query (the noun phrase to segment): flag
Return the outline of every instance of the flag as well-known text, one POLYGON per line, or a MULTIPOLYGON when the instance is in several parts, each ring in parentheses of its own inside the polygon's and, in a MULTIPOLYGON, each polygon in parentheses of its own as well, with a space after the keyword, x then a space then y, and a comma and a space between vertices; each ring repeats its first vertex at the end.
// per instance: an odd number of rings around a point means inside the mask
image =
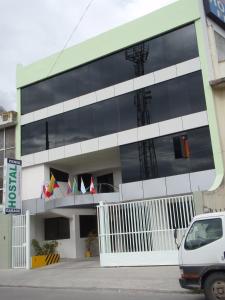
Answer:
POLYGON ((54 176, 52 173, 51 177, 48 187, 48 192, 51 194, 53 194, 55 183, 56 181, 54 176))
POLYGON ((72 191, 70 179, 68 177, 67 190, 67 194, 70 194, 72 191))
POLYGON ((59 188, 59 185, 57 181, 55 179, 54 188, 59 188))
POLYGON ((41 198, 50 198, 53 194, 53 192, 49 192, 48 189, 48 185, 43 185, 43 188, 41 198))
POLYGON ((190 158, 191 153, 190 152, 190 148, 188 139, 187 135, 183 135, 181 138, 183 151, 183 158, 190 158))
POLYGON ((78 191, 76 179, 74 178, 73 180, 72 191, 74 194, 78 191))
POLYGON ((80 189, 83 195, 84 194, 86 193, 86 190, 82 177, 81 178, 81 185, 80 189))
POLYGON ((53 174, 52 174, 49 185, 48 186, 48 192, 51 194, 53 194, 55 188, 59 188, 59 185, 55 178, 53 174))
POLYGON ((96 194, 96 190, 95 190, 93 177, 91 177, 90 191, 91 194, 96 194))

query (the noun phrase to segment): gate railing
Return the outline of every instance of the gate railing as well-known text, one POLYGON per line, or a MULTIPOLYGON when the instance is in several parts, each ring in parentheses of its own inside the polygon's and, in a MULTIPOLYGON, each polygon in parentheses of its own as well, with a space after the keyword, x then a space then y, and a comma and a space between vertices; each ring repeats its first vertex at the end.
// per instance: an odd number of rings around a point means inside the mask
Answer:
POLYGON ((187 196, 182 196, 147 200, 114 204, 100 204, 97 209, 98 217, 98 224, 100 253, 112 253, 162 251, 166 251, 177 250, 177 249, 174 239, 174 230, 177 229, 178 237, 181 240, 191 220, 195 214, 193 199, 193 195, 185 195, 187 196))
POLYGON ((12 223, 12 268, 23 268, 30 269, 30 215, 28 210, 25 215, 16 215, 12 217, 13 222, 12 223))

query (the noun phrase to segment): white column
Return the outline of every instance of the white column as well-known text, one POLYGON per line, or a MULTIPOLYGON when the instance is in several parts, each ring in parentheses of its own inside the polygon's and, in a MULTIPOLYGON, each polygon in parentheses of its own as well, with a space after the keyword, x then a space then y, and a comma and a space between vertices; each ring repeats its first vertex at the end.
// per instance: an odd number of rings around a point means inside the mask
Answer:
POLYGON ((26 268, 28 271, 31 267, 31 263, 30 250, 30 213, 28 209, 26 212, 26 268))

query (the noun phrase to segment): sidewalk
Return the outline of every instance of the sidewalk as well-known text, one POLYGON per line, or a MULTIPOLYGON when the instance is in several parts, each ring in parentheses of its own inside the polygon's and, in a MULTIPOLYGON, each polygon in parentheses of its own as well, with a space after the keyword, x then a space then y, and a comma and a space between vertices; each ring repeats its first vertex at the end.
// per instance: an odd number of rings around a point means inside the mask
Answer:
POLYGON ((66 288, 92 290, 96 289, 105 290, 119 290, 117 291, 128 290, 150 292, 157 292, 190 293, 187 291, 180 288, 178 280, 179 276, 179 269, 177 266, 169 267, 142 267, 100 268, 98 260, 77 261, 73 260, 69 260, 57 264, 42 268, 26 271, 28 270, 0 270, 0 287, 31 287, 35 288, 39 287, 46 288, 66 288))

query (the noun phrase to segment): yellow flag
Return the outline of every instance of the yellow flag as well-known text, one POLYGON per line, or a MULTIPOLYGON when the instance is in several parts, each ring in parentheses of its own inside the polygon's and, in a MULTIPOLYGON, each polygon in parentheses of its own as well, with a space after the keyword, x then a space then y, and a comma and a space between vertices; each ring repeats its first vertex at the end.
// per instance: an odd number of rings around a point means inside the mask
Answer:
POLYGON ((54 175, 52 175, 50 181, 49 185, 48 186, 48 191, 49 193, 53 193, 55 183, 55 179, 54 175))

